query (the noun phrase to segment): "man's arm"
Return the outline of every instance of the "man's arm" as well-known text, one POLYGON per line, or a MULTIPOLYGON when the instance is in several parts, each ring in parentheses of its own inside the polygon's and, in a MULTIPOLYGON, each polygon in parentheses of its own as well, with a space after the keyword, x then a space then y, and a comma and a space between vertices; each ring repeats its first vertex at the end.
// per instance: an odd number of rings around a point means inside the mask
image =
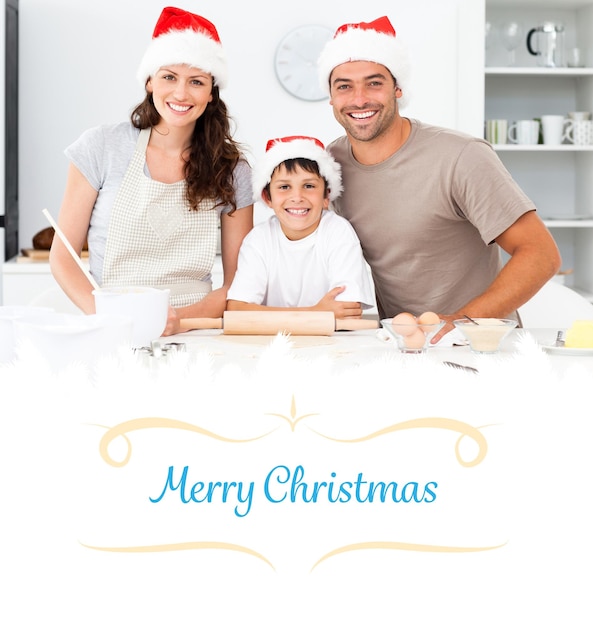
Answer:
POLYGON ((449 322, 430 342, 437 343, 443 335, 453 329, 452 320, 468 315, 472 317, 495 317, 504 318, 511 314, 532 297, 560 269, 561 259, 557 246, 552 236, 535 211, 530 211, 522 216, 496 239, 496 243, 511 257, 487 290, 473 299, 453 314, 439 316, 449 322))

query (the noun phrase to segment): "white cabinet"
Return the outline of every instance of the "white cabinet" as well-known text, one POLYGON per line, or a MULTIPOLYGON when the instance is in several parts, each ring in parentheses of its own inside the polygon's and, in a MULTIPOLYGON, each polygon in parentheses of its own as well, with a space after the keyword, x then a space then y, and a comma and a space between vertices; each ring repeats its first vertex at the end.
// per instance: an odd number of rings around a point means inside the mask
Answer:
MULTIPOLYGON (((495 36, 486 51, 485 86, 485 119, 507 119, 510 123, 515 120, 537 118, 547 114, 567 115, 571 111, 593 111, 593 69, 591 61, 593 33, 593 0, 543 2, 486 0, 486 19, 494 30, 495 36), (536 58, 527 51, 526 41, 528 30, 546 21, 560 22, 565 26, 565 50, 579 47, 583 52, 587 68, 542 68, 536 66, 536 58), (502 44, 500 35, 502 24, 513 19, 523 27, 524 39, 516 51, 516 64, 508 67, 509 54, 502 44)), ((509 144, 494 146, 502 160, 515 179, 537 206, 539 212, 558 243, 563 259, 562 271, 567 272, 566 283, 593 301, 593 145, 577 146, 565 143, 557 146, 541 145, 529 146, 509 144)))

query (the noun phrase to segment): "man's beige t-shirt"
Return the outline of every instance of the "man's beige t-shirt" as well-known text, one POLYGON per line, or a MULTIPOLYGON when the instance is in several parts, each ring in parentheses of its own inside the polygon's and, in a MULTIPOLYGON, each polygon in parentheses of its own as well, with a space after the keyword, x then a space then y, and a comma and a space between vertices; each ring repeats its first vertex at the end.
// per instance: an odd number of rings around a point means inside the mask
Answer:
POLYGON ((488 142, 458 132, 411 120, 411 133, 406 142, 394 155, 377 165, 365 166, 355 161, 346 136, 336 140, 327 148, 341 165, 344 193, 334 203, 334 208, 351 222, 361 242, 365 257, 372 271, 380 317, 391 317, 402 311, 418 314, 431 310, 441 314, 452 314, 488 287, 502 266, 500 248, 492 242, 521 216, 535 207, 509 174, 488 142))

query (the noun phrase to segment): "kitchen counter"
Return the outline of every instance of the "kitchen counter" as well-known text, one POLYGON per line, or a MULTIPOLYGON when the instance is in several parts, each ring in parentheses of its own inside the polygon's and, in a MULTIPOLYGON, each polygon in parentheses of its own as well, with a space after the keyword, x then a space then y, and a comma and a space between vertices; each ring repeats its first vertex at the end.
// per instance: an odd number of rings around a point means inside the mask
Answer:
MULTIPOLYGON (((539 346, 552 346, 556 337, 557 329, 516 329, 502 342, 500 353, 489 355, 473 354, 468 346, 452 346, 446 335, 442 345, 432 346, 424 355, 405 355, 398 352, 393 341, 381 330, 339 331, 330 336, 301 336, 287 337, 283 343, 295 359, 307 361, 323 359, 331 370, 341 371, 393 360, 401 362, 424 362, 432 366, 448 361, 471 367, 486 365, 490 368, 514 361, 526 354, 536 354, 554 370, 560 373, 575 367, 593 372, 593 356, 581 356, 563 355, 560 350, 548 355, 539 346)), ((274 343, 274 336, 255 336, 225 335, 219 330, 196 330, 168 337, 160 338, 159 342, 164 345, 168 343, 183 344, 190 354, 209 354, 212 366, 216 370, 232 365, 248 372, 253 370, 254 361, 266 354, 274 343)))

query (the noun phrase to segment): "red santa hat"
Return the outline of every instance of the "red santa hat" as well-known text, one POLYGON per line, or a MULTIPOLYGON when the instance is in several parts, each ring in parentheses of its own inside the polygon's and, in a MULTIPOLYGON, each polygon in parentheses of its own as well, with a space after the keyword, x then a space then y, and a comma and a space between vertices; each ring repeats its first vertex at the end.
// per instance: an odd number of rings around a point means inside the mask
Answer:
POLYGON ((150 44, 143 57, 137 72, 137 78, 143 84, 162 67, 168 65, 183 64, 198 68, 209 73, 213 76, 214 82, 219 88, 224 88, 227 83, 227 61, 215 26, 205 18, 174 7, 165 7, 162 12, 156 24, 150 44))
POLYGON ((330 192, 329 197, 331 201, 339 196, 343 188, 341 181, 341 167, 326 150, 322 142, 315 138, 306 136, 289 136, 281 138, 272 139, 267 142, 266 152, 253 169, 252 176, 253 187, 256 201, 261 199, 261 193, 270 182, 274 170, 283 162, 290 159, 304 158, 316 162, 321 176, 325 179, 330 192))
POLYGON ((396 79, 398 85, 403 93, 399 101, 400 108, 407 105, 409 93, 408 87, 410 68, 410 64, 406 48, 396 37, 396 32, 388 18, 384 16, 368 23, 363 22, 343 25, 338 28, 333 38, 325 46, 318 60, 318 68, 321 87, 328 93, 330 76, 334 68, 341 64, 353 61, 368 61, 384 65, 396 79))

